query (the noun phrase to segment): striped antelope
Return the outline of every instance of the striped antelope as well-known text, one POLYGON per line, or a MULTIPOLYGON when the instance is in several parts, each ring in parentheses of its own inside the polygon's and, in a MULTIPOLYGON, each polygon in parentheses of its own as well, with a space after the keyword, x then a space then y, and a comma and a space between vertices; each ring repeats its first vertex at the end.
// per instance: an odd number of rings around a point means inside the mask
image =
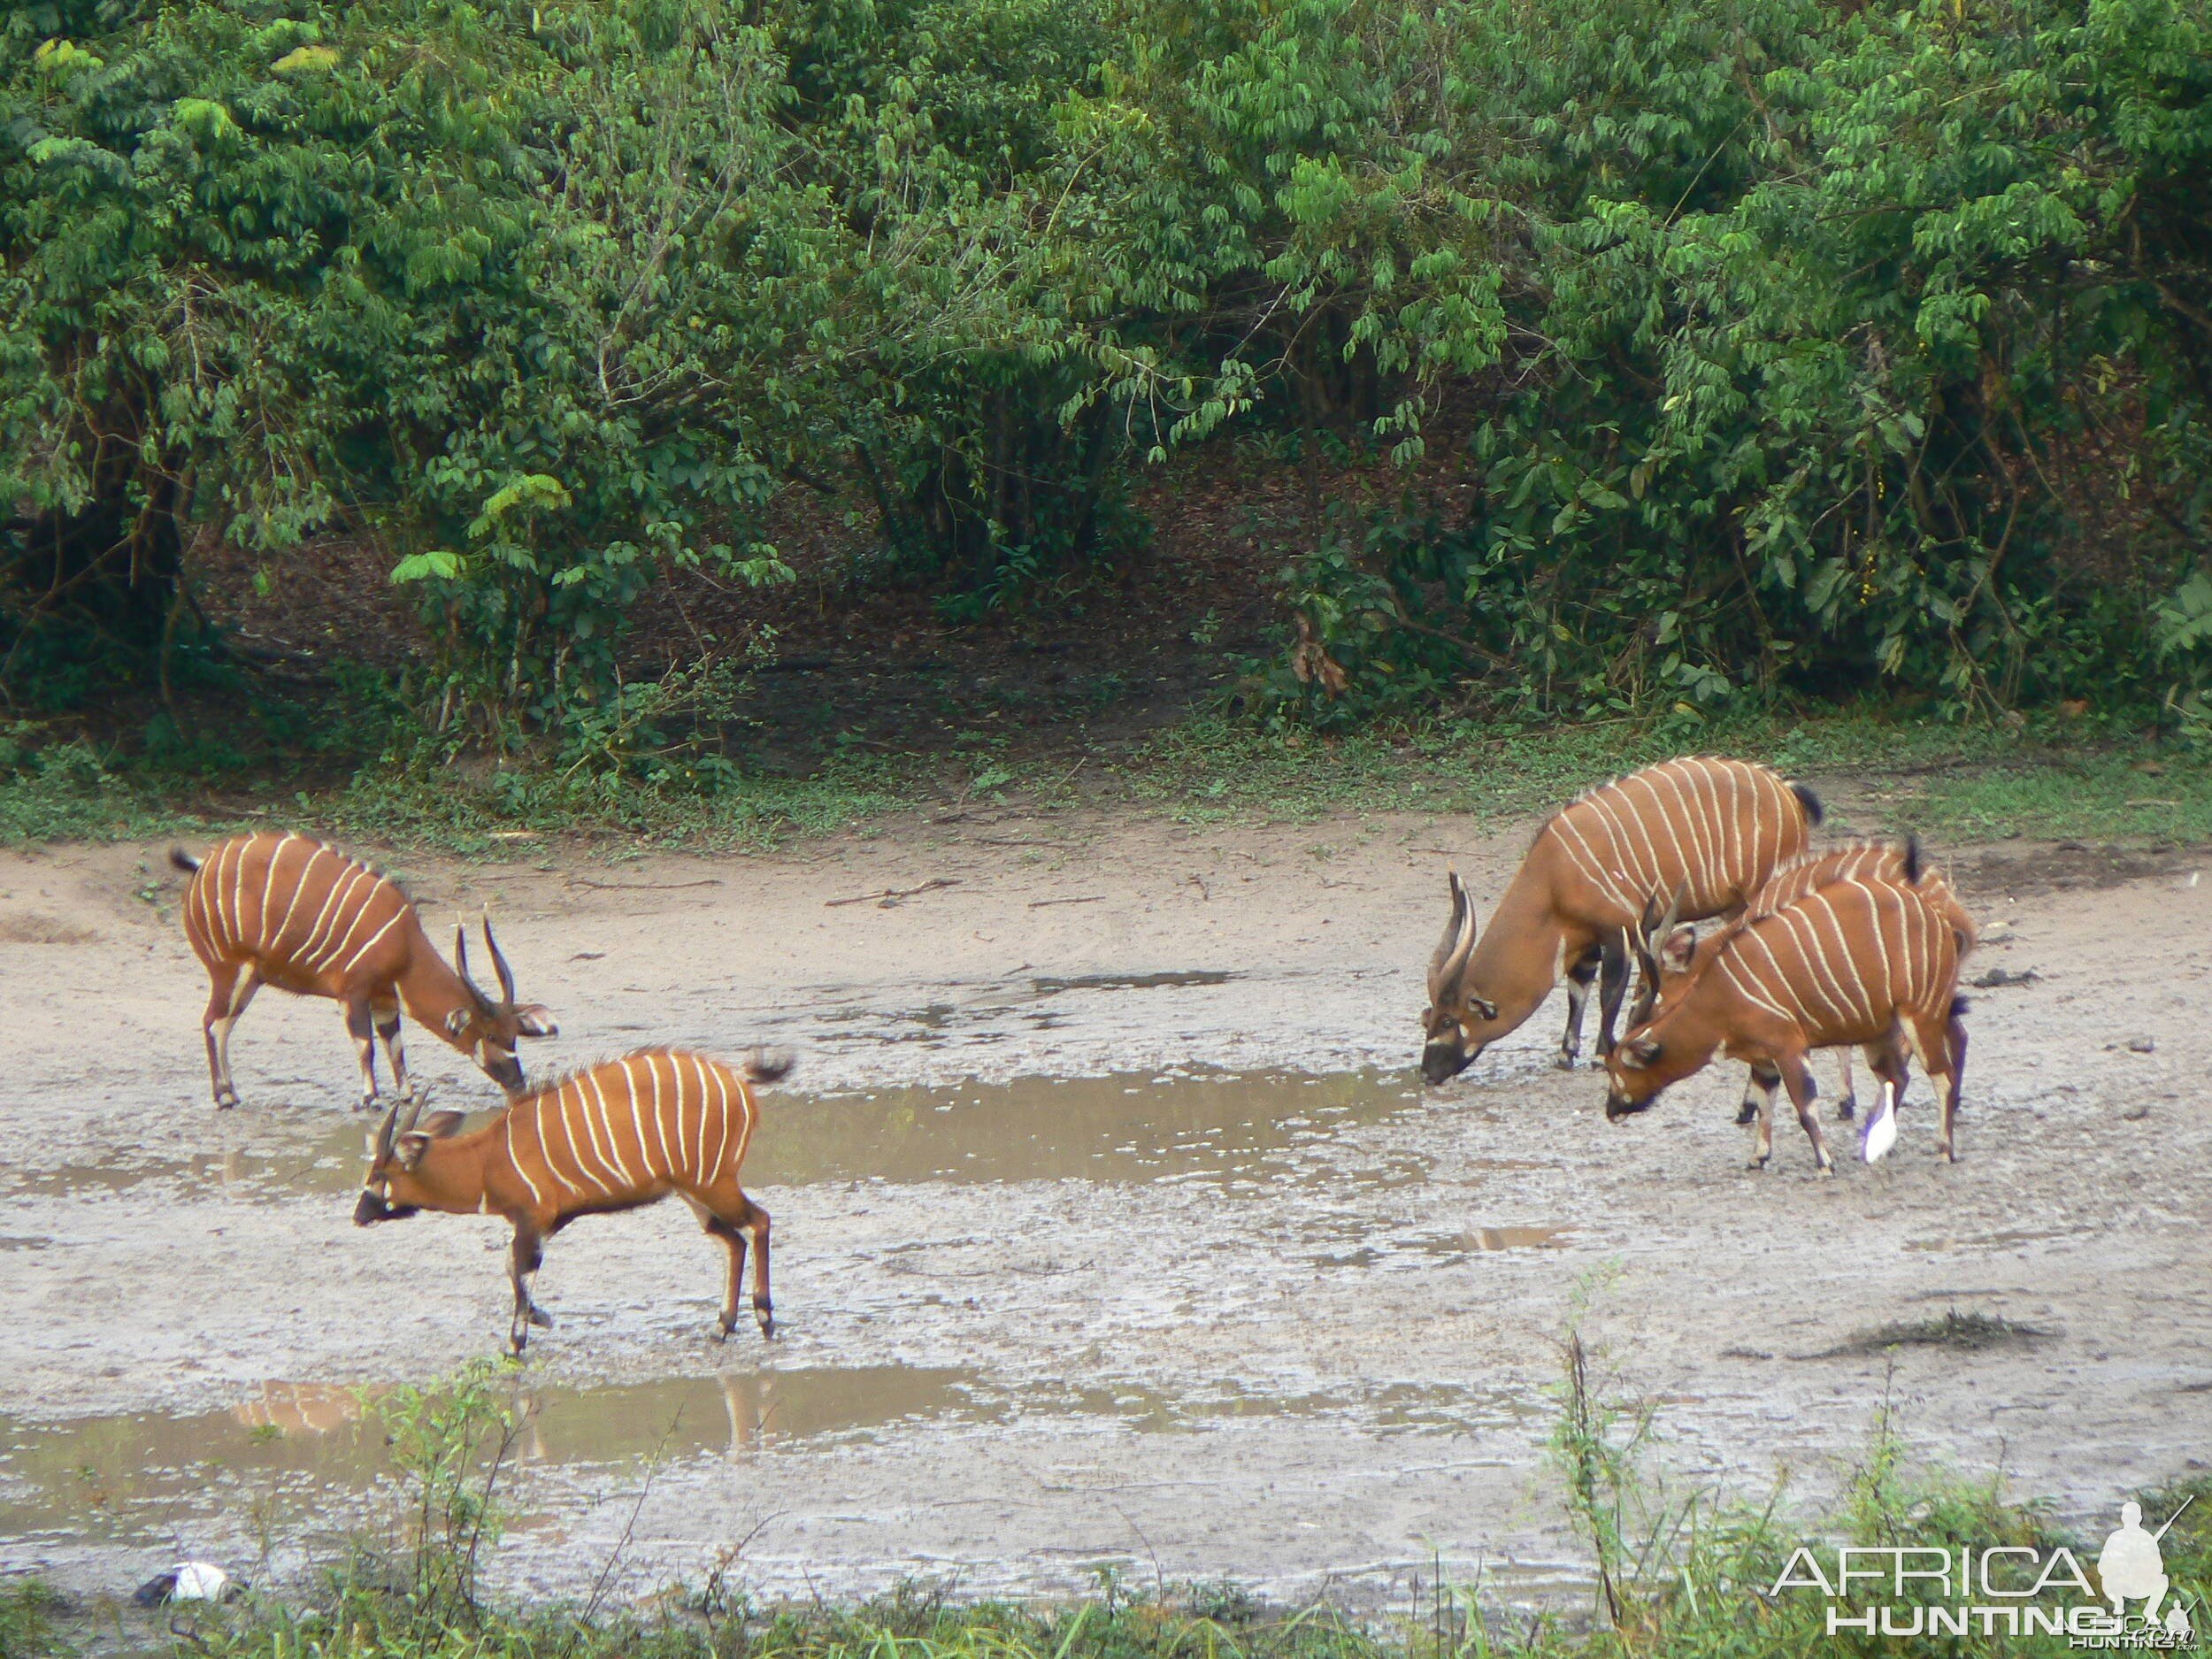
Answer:
POLYGON ((541 1004, 518 1005, 511 969, 485 918, 482 933, 503 993, 495 1002, 469 978, 465 928, 457 928, 454 966, 439 956, 411 902, 392 880, 323 843, 296 834, 261 832, 227 840, 199 862, 180 849, 172 849, 172 864, 190 873, 181 912, 187 940, 210 974, 211 990, 204 1026, 215 1105, 225 1110, 239 1103, 227 1055, 230 1033, 262 984, 341 1002, 360 1064, 364 1110, 378 1103, 374 1041, 380 1039, 401 1097, 413 1099, 400 1038, 401 1010, 471 1057, 511 1095, 525 1086, 515 1050, 518 1038, 557 1035, 554 1017, 541 1004))
MULTIPOLYGON (((1974 926, 1939 869, 1925 862, 1916 836, 1902 841, 1855 839, 1810 849, 1779 866, 1749 902, 1745 915, 1755 919, 1793 902, 1832 881, 1863 876, 1916 886, 1923 896, 1949 912, 1969 938, 1974 926)), ((1641 983, 1628 1020, 1632 1027, 1649 1022, 1656 1008, 1705 966, 1726 933, 1724 928, 1700 939, 1688 925, 1678 926, 1678 910, 1654 922, 1656 901, 1647 910, 1638 948, 1641 983)), ((1743 1126, 1756 1121, 1781 1081, 1778 1073, 1755 1066, 1735 1122, 1743 1126)), ((1849 1046, 1837 1049, 1841 1088, 1834 1116, 1845 1122, 1855 1118, 1856 1104, 1849 1046)))
POLYGON ((1479 938, 1473 902, 1455 873, 1450 879, 1453 915, 1430 966, 1422 1071, 1429 1084, 1444 1082, 1530 1018, 1563 974, 1569 984, 1569 1012, 1558 1060, 1563 1068, 1575 1063, 1590 985, 1602 973, 1598 1054, 1612 1051, 1614 1024, 1628 974, 1629 936, 1655 895, 1679 894, 1683 918, 1696 919, 1739 910, 1778 864, 1800 854, 1823 813, 1816 795, 1763 765, 1708 757, 1668 761, 1592 789, 1548 820, 1479 938))
MULTIPOLYGON (((1811 1048, 1847 1044, 1863 1046, 1885 1088, 1861 1143, 1863 1156, 1873 1163, 1892 1147, 1912 1053, 1939 1084, 1942 1105, 1938 1150, 1955 1161, 1954 1132, 1967 1045, 1957 983, 1961 959, 1974 941, 1971 926, 1955 901, 1939 902, 1912 884, 1862 874, 1829 883, 1786 905, 1729 929, 1715 942, 1704 967, 1627 1036, 1609 1058, 1608 1119, 1646 1110, 1665 1087, 1703 1068, 1717 1051, 1779 1075, 1824 1172, 1833 1169, 1813 1106, 1814 1088, 1806 1057, 1811 1048)), ((1771 1156, 1771 1112, 1763 1102, 1752 1167, 1763 1167, 1771 1156)))
POLYGON ((770 1217, 742 1192, 737 1178, 757 1118, 750 1086, 774 1083, 789 1072, 791 1060, 757 1056, 736 1067, 680 1050, 645 1050, 609 1061, 537 1089, 472 1133, 461 1133, 462 1113, 443 1110, 402 1129, 396 1102, 371 1144, 372 1164, 353 1217, 359 1226, 403 1218, 421 1210, 502 1215, 513 1227, 510 1271, 514 1294, 510 1340, 518 1356, 525 1349, 529 1325, 551 1326, 531 1294, 546 1240, 581 1216, 638 1209, 676 1193, 728 1251, 728 1273, 719 1328, 725 1339, 736 1324, 749 1239, 754 1260, 752 1310, 764 1338, 773 1333, 769 1267, 770 1217))

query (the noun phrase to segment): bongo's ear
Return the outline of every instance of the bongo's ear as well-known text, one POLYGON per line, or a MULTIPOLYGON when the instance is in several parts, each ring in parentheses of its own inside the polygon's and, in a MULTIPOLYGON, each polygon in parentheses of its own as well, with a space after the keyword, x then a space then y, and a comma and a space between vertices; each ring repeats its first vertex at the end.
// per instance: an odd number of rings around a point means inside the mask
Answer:
POLYGON ((1658 1041, 1647 1036, 1638 1036, 1627 1039, 1618 1047, 1624 1064, 1636 1069, 1647 1068, 1661 1057, 1662 1047, 1658 1041))

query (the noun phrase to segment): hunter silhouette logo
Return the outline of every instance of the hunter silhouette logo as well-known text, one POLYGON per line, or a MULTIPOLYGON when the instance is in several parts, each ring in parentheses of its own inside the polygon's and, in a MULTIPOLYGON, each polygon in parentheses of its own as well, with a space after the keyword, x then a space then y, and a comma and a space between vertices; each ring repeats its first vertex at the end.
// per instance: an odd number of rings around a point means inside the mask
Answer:
POLYGON ((1805 1545, 1794 1551, 1768 1594, 1771 1598, 1794 1589, 1818 1589, 1828 1600, 1824 1620, 1830 1636, 1848 1631, 1888 1637, 1960 1636, 2062 1636, 2076 1648, 2178 1651, 2197 1647, 2191 1609, 2174 1593, 2161 1547, 2165 1535, 2194 1501, 2193 1494, 2154 1532, 2145 1529, 2139 1503, 2122 1505, 2119 1527, 2108 1535, 2092 1566, 2068 1547, 1841 1546, 1824 1552, 1805 1545))
POLYGON ((2139 1611, 2145 1628, 2158 1628, 2180 1636, 2189 1633, 2189 1622, 2185 1611, 2177 1603, 2162 1624, 2157 1614, 2170 1587, 2170 1579, 2164 1570, 2161 1540, 2193 1501, 2193 1494, 2154 1535, 2142 1528, 2140 1505, 2130 1501, 2121 1507, 2121 1526, 2108 1537, 2097 1558, 2097 1570, 2103 1592, 2114 1615, 2125 1617, 2127 1601, 2141 1600, 2139 1611))

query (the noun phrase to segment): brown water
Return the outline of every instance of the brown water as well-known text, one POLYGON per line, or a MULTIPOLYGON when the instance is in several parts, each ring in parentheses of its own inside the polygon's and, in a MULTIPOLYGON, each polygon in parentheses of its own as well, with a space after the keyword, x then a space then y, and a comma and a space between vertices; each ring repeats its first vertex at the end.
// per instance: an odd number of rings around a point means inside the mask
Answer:
MULTIPOLYGON (((1423 1093, 1410 1076, 1366 1072, 1317 1078, 1294 1075, 1156 1077, 1144 1074, 818 1095, 768 1091, 744 1179, 750 1187, 870 1179, 893 1182, 1056 1180, 1135 1181, 1181 1178, 1279 1177, 1349 1126, 1423 1108, 1423 1093)), ((197 1195, 232 1194, 251 1201, 302 1193, 346 1193, 360 1182, 370 1120, 364 1115, 245 1108, 211 1122, 208 1149, 181 1158, 119 1145, 99 1160, 0 1174, 0 1191, 64 1195, 122 1190, 149 1180, 181 1184, 197 1195)), ((1382 1185, 1421 1179, 1419 1159, 1385 1170, 1340 1172, 1382 1185)), ((8 1248, 38 1248, 37 1238, 12 1238, 8 1248)))
MULTIPOLYGON (((191 1415, 133 1414, 48 1425, 0 1421, 0 1536, 18 1540, 69 1535, 122 1539, 160 1535, 182 1520, 219 1511, 283 1517, 330 1507, 334 1494, 366 1490, 392 1477, 393 1463, 377 1392, 335 1385, 273 1383, 225 1411, 191 1415)), ((501 1402, 516 1425, 512 1457, 520 1464, 606 1464, 734 1457, 783 1441, 852 1435, 918 1418, 981 1421, 1004 1408, 983 1399, 964 1371, 884 1367, 747 1372, 577 1389, 517 1386, 501 1402)))
MULTIPOLYGON (((1350 1384, 1334 1390, 1268 1394, 1222 1386, 1183 1396, 1146 1387, 1048 1384, 994 1388, 966 1370, 891 1366, 747 1371, 580 1388, 513 1386, 500 1401, 515 1426, 508 1459, 526 1494, 532 1470, 558 1466, 618 1483, 625 1470, 742 1461, 783 1446, 877 1437, 898 1427, 1107 1421, 1137 1433, 1191 1433, 1224 1421, 1266 1417, 1340 1419, 1385 1433, 1491 1427, 1521 1421, 1540 1410, 1540 1402, 1504 1391, 1418 1383, 1350 1384)), ((391 1488, 396 1479, 388 1390, 273 1381, 226 1411, 187 1415, 132 1414, 43 1425, 0 1420, 0 1562, 58 1540, 147 1544, 185 1535, 217 1517, 280 1538, 348 1527, 362 1514, 361 1495, 391 1488)))

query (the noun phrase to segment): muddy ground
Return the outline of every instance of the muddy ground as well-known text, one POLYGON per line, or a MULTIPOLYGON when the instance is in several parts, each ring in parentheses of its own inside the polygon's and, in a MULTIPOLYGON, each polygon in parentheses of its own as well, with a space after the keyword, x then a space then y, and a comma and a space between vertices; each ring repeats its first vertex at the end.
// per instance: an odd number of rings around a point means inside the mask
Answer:
MULTIPOLYGON (((585 1591, 621 1544, 615 1583, 635 1593, 742 1552, 732 1571, 768 1594, 866 1591, 918 1573, 979 1590, 1071 1587, 1116 1560, 1141 1580, 1238 1578, 1269 1594, 1384 1604, 1432 1563, 1533 1593, 1578 1571, 1541 1457, 1560 1341, 1577 1305, 1618 1390, 1661 1402, 1662 1460, 1679 1479, 1816 1492, 1863 1450, 1885 1396, 1914 1448, 2094 1520, 2126 1490, 2185 1471, 2212 1445, 2212 1306, 2204 1263, 2212 1106, 2200 1075, 2212 902, 2200 854, 2008 845, 1951 850, 1951 870, 1987 932, 1968 973, 2027 979, 1976 992, 1962 1164, 1938 1164, 1924 1083, 1890 1161, 1820 1180, 1794 1125, 1778 1125, 1776 1166, 1747 1171, 1734 1069, 1709 1071, 1640 1121, 1608 1125, 1595 1074, 1553 1070, 1558 1001, 1453 1086, 1425 1094, 1409 1071, 1448 861, 1487 903, 1517 861, 1528 828, 1383 817, 1238 831, 983 811, 763 857, 606 862, 554 853, 492 868, 395 860, 435 922, 488 901, 528 994, 556 1006, 563 1033, 527 1056, 539 1074, 654 1040, 731 1052, 764 1040, 797 1048, 802 1070, 771 1094, 749 1175, 774 1218, 778 1340, 708 1340, 720 1256, 679 1206, 584 1223, 553 1242, 539 1293, 556 1317, 523 1376, 526 1522, 499 1566, 515 1586, 585 1591), (2013 1320, 2042 1334, 1987 1348, 1854 1351, 1861 1333, 1954 1310, 2013 1320), (835 902, 938 883, 892 905, 835 902)), ((177 881, 151 846, 0 857, 0 1563, 89 1589, 127 1586, 182 1550, 286 1573, 371 1508, 349 1496, 381 1463, 355 1388, 428 1379, 499 1345, 507 1320, 499 1223, 439 1216, 360 1232, 349 1224, 360 1156, 349 1050, 334 1006, 263 995, 234 1041, 243 1108, 209 1108, 197 1022, 204 983, 176 925, 177 881)), ((410 1051, 449 1104, 494 1105, 491 1087, 419 1031, 410 1051)))

